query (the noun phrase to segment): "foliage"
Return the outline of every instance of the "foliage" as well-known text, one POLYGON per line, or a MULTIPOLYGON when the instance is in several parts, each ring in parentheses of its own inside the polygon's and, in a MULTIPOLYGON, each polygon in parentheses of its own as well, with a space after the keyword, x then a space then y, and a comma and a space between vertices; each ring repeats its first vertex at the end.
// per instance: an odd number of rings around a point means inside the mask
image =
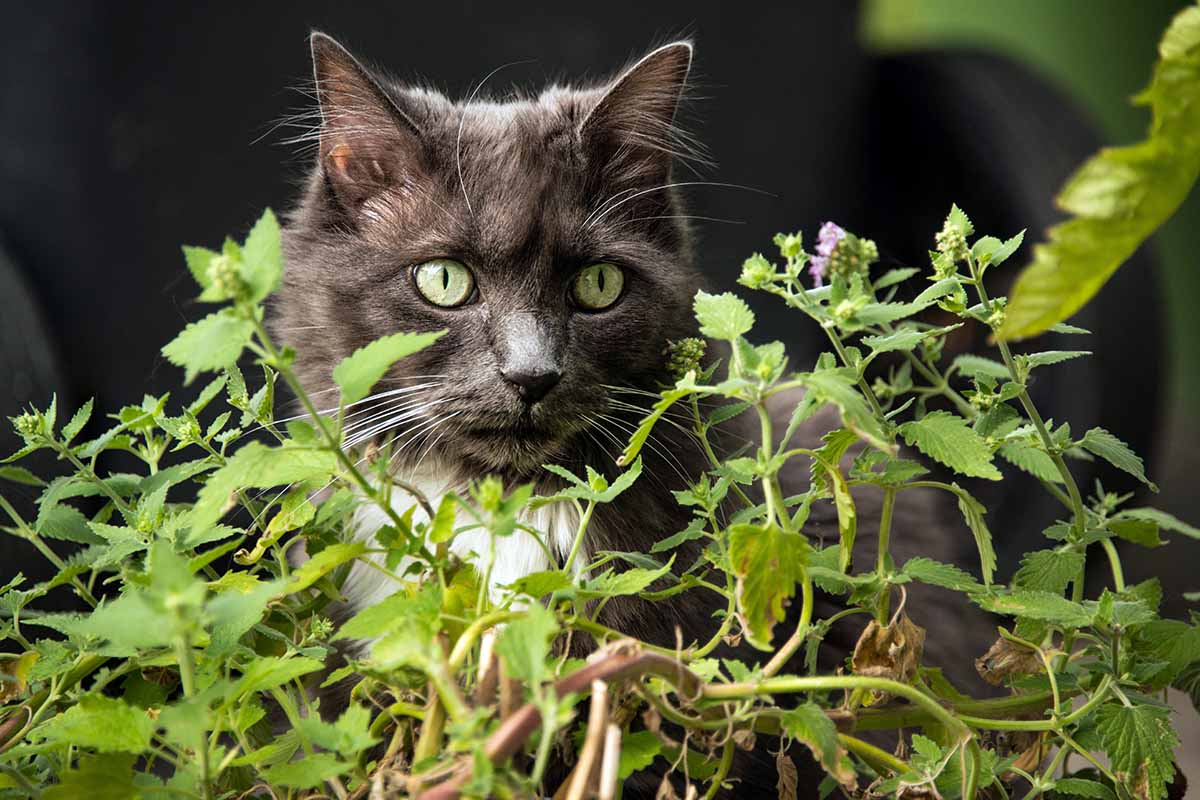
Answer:
MULTIPOLYGON (((40 584, 18 576, 0 590, 0 739, 0 797, 319 797, 583 795, 644 770, 666 771, 712 798, 730 782, 735 750, 768 747, 776 756, 781 797, 804 794, 793 758, 805 752, 828 776, 820 791, 851 797, 1026 797, 1165 798, 1175 777, 1170 710, 1158 698, 1169 685, 1200 697, 1200 623, 1158 618, 1163 589, 1154 581, 1127 585, 1116 543, 1161 547, 1163 533, 1200 539, 1200 529, 1099 486, 1085 499, 1066 459, 1097 459, 1119 481, 1154 490, 1141 459, 1114 434, 1097 427, 1082 433, 1044 419, 1027 392, 1032 373, 1087 354, 1071 350, 1013 354, 1001 336, 1015 306, 988 294, 983 275, 1016 253, 1023 237, 976 236, 968 215, 954 206, 935 237, 930 269, 878 269, 875 243, 827 222, 813 257, 796 234, 776 236, 779 262, 757 254, 743 264, 740 284, 775 296, 825 334, 831 347, 803 372, 790 367, 783 344, 754 342, 755 314, 738 295, 697 293, 694 310, 701 334, 668 348, 661 396, 627 441, 618 474, 546 464, 554 494, 484 476, 462 492, 427 498, 388 472, 394 439, 366 436, 357 409, 387 393, 375 388, 397 362, 434 343, 441 333, 398 333, 363 347, 334 368, 337 405, 321 411, 295 378, 293 353, 275 345, 264 326, 263 304, 281 282, 280 228, 268 211, 242 244, 183 249, 202 301, 221 305, 162 349, 189 384, 203 373, 212 378, 184 405, 165 394, 122 408, 95 437, 91 401, 69 416, 55 401, 11 420, 23 446, 0 465, 0 478, 39 495, 31 516, 0 496, 5 532, 31 543, 57 570, 40 584), (654 428, 687 427, 710 463, 674 496, 693 518, 645 552, 596 553, 582 547, 597 506, 615 502, 639 479, 654 428), (922 661, 928 635, 904 597, 914 582, 942 588, 948 600, 998 614, 1000 638, 984 653, 963 653, 1004 696, 976 699, 922 661), (1029 474, 1062 504, 1062 514, 1008 582, 1000 583, 987 510, 971 492, 983 481, 1005 480, 1029 474), (599 612, 614 596, 671 597, 714 592, 725 602, 706 639, 665 648, 605 627, 599 612), (488 552, 476 564, 452 554, 454 538, 482 531, 490 551, 506 535, 548 536, 534 526, 548 505, 573 511, 578 527, 564 563, 504 586, 491 586, 488 552), (947 564, 920 555, 898 566, 891 555, 893 511, 913 492, 938 492, 959 512, 978 564, 947 564), (392 576, 396 592, 344 620, 335 613, 354 564, 392 576), (837 671, 818 667, 825 637, 839 620, 861 631, 857 644, 837 671), (947 336, 964 325, 997 335, 997 356, 946 355, 947 336), (747 422, 760 433, 750 450, 724 454, 715 444, 719 429, 747 422), (837 422, 818 448, 796 445, 795 432, 825 408, 837 422), (50 451, 66 468, 48 481, 15 463, 37 451, 50 451), (837 541, 818 542, 808 517, 822 503, 837 516, 837 541), (780 475, 797 458, 811 470, 807 491, 786 497, 780 475), (855 727, 905 731, 892 753, 861 737, 855 727), (1087 566, 1100 558, 1111 576, 1097 595, 1084 592, 1087 566), (546 784, 555 752, 576 763, 563 788, 546 784), (276 418, 278 383, 294 392, 304 414, 276 418), (46 613, 45 598, 70 592, 87 612, 46 613), (358 515, 369 510, 387 521, 374 537, 356 536, 358 515), (854 563, 855 542, 877 538, 874 563, 854 563), (567 638, 598 648, 585 663, 564 654, 567 638), (767 409, 784 397, 796 400, 786 428, 767 409), (837 597, 839 611, 819 616, 817 589, 837 597), (860 514, 861 497, 882 497, 879 518, 860 514), (700 560, 678 564, 679 546, 702 544, 700 560), (1072 753, 1090 765, 1071 774, 1066 767, 1072 753), (238 365, 254 362, 256 390, 238 365)), ((1168 33, 1158 81, 1170 82, 1198 24, 1191 8, 1168 33)), ((658 796, 678 796, 666 777, 658 796)))

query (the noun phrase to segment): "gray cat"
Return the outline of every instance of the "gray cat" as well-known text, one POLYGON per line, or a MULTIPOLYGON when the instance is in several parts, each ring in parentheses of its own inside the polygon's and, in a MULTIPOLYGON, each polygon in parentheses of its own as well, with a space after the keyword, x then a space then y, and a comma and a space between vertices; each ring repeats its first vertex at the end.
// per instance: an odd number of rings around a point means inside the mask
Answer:
MULTIPOLYGON (((285 234, 288 269, 272 322, 279 336, 299 353, 297 366, 308 391, 319 397, 332 387, 331 368, 356 348, 393 331, 448 330, 434 346, 401 363, 348 429, 354 442, 396 434, 395 474, 433 497, 491 472, 511 481, 547 480, 539 465, 554 462, 580 472, 585 464, 615 474, 615 456, 663 382, 666 343, 695 333, 690 301, 701 282, 693 258, 686 214, 672 177, 673 163, 689 154, 688 139, 673 124, 693 56, 690 42, 660 46, 606 84, 591 88, 551 87, 535 97, 501 101, 454 102, 430 90, 405 87, 368 71, 334 40, 316 33, 311 41, 321 118, 316 161, 285 234)), ((644 453, 646 474, 616 502, 597 509, 584 549, 642 552, 687 524, 688 514, 669 493, 702 472, 706 463, 687 435, 664 423, 644 453)), ((609 626, 662 646, 707 639, 717 623, 711 614, 725 601, 710 592, 690 591, 658 603, 622 597, 605 604, 601 619, 609 626)), ((907 491, 897 509, 893 538, 898 561, 918 552, 951 562, 968 561, 967 540, 926 497, 907 491)), ((986 649, 987 630, 939 611, 940 619, 912 611, 918 622, 932 628, 927 652, 935 664, 946 647, 961 665, 986 649)), ((500 541, 491 581, 497 587, 551 566, 541 547, 521 533, 500 541)), ((398 588, 373 569, 352 571, 345 588, 351 609, 378 601, 398 588)), ((741 792, 774 792, 772 757, 761 747, 734 768, 741 792)), ((551 555, 562 563, 577 523, 571 511, 546 511, 531 524, 548 532, 551 555)), ((860 553, 870 560, 879 498, 866 489, 859 499, 860 553)), ((823 664, 835 667, 852 647, 861 622, 833 630, 823 664)), ((837 536, 834 510, 821 502, 805 528, 809 536, 837 536)), ((452 548, 467 559, 483 553, 487 541, 462 534, 452 548)), ((812 444, 836 421, 820 416, 800 434, 812 444)), ((804 491, 808 468, 797 463, 788 477, 787 493, 804 491)), ((658 779, 646 777, 625 787, 626 796, 652 795, 658 779)), ((691 542, 674 554, 680 571, 694 564, 701 554, 691 542)), ((369 537, 384 519, 364 510, 358 528, 369 537)), ((750 440, 733 425, 726 442, 730 448, 750 440)), ((928 590, 916 588, 909 600, 913 610, 928 590)), ((814 787, 820 772, 810 768, 805 777, 814 787)))

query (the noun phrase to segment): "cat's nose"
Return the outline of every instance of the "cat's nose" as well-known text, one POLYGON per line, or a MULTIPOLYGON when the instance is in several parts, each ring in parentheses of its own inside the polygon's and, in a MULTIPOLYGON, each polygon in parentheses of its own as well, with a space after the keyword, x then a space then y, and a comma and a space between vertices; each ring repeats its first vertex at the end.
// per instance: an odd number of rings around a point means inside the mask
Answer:
POLYGON ((559 382, 561 375, 559 371, 551 369, 517 369, 501 370, 502 377, 517 388, 519 396, 527 405, 532 405, 540 400, 559 382))

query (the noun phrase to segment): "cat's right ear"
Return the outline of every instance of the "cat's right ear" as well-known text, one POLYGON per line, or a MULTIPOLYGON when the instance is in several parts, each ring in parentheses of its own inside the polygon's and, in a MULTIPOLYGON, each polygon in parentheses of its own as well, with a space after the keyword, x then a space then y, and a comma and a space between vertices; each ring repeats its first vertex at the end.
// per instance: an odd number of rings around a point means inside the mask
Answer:
POLYGON ((422 166, 422 146, 420 132, 410 117, 404 113, 355 58, 341 45, 326 34, 313 32, 310 39, 316 90, 320 108, 319 161, 328 182, 338 201, 351 213, 357 213, 366 201, 391 188, 400 188, 412 181, 422 166))

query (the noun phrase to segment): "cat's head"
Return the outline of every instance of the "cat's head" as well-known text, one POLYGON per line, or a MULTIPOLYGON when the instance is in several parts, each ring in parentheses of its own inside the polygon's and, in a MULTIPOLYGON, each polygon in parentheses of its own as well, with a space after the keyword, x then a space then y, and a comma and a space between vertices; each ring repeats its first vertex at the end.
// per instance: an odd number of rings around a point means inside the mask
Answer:
POLYGON ((277 335, 299 352, 298 368, 307 390, 319 400, 336 397, 330 373, 340 360, 367 342, 397 331, 448 331, 435 345, 399 363, 376 388, 376 398, 350 410, 349 438, 396 433, 397 468, 410 467, 423 456, 465 471, 528 472, 548 460, 569 457, 583 441, 615 453, 640 415, 620 403, 649 406, 651 398, 614 391, 613 386, 647 390, 663 380, 664 346, 691 331, 689 307, 696 280, 671 168, 682 142, 673 122, 693 57, 690 43, 679 42, 656 49, 606 84, 590 88, 551 87, 535 97, 456 102, 430 90, 407 87, 371 73, 334 40, 314 33, 312 51, 321 122, 314 134, 318 154, 301 203, 286 228, 287 272, 273 318, 277 335))

